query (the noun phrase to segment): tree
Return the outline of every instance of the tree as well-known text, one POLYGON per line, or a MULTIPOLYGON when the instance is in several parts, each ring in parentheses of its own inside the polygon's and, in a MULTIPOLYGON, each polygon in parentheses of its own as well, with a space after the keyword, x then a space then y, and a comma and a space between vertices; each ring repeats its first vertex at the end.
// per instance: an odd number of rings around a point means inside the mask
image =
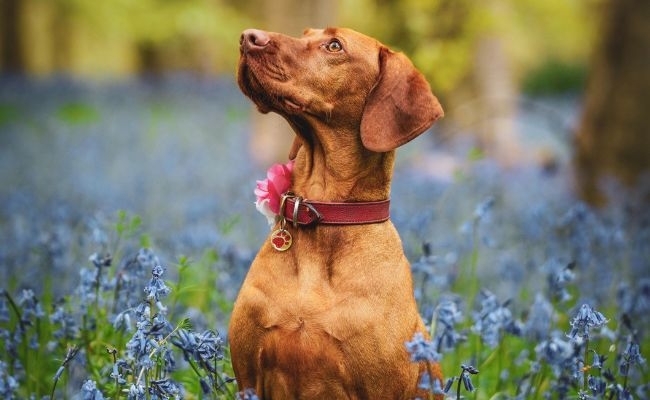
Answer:
POLYGON ((599 186, 605 176, 614 176, 629 187, 637 184, 642 175, 650 171, 650 115, 649 111, 650 89, 650 2, 646 0, 608 0, 602 10, 602 37, 594 53, 585 100, 585 108, 577 135, 575 162, 578 187, 583 198, 594 204, 603 204, 606 200, 599 186))
POLYGON ((21 0, 0 0, 0 59, 0 70, 12 72, 22 72, 24 67, 24 61, 20 30, 21 12, 21 0))

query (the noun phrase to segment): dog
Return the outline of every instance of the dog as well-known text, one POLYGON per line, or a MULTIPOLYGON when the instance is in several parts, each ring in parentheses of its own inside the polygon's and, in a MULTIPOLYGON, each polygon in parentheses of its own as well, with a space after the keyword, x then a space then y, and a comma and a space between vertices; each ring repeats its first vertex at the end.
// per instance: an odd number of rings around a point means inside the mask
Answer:
POLYGON ((301 39, 250 28, 241 34, 237 84, 262 113, 275 112, 285 118, 296 133, 288 158, 294 161, 290 193, 285 194, 276 229, 255 257, 235 301, 229 331, 232 362, 239 390, 254 389, 260 399, 412 399, 421 394, 416 384, 424 371, 441 381, 442 377, 438 364, 413 363, 404 345, 418 332, 427 333, 416 306, 411 273, 398 233, 388 218, 387 209, 396 148, 422 134, 444 113, 425 78, 404 54, 392 51, 375 39, 347 28, 307 29, 301 39), (279 233, 288 235, 287 246, 276 246, 279 233))

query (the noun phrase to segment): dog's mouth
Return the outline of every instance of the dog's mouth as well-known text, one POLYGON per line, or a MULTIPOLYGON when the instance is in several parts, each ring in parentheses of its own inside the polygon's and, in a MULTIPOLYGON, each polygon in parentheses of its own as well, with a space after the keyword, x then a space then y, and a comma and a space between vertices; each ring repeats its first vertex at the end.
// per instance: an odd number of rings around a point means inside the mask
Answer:
POLYGON ((287 114, 292 115, 302 113, 308 113, 307 102, 301 100, 293 95, 287 94, 286 82, 290 81, 290 77, 286 75, 281 67, 267 62, 267 60, 259 60, 246 54, 242 54, 239 64, 238 77, 238 83, 243 93, 248 97, 256 104, 260 111, 264 113, 272 111, 282 114, 287 114))

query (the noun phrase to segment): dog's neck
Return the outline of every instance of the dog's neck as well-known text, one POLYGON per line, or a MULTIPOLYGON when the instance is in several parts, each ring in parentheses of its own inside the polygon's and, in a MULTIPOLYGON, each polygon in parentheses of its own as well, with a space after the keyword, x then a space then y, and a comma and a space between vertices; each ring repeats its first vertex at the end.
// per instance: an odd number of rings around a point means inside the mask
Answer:
POLYGON ((375 153, 364 148, 361 142, 358 129, 333 128, 319 125, 317 133, 301 131, 300 135, 302 139, 302 145, 297 153, 293 170, 293 180, 292 191, 303 198, 320 201, 377 201, 389 198, 390 188, 395 152, 375 153))

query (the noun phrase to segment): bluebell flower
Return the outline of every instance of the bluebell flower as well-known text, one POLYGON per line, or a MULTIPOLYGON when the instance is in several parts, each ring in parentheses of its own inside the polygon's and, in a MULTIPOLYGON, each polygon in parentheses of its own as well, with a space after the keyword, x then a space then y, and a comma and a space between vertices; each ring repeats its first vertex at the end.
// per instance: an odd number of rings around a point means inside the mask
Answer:
POLYGON ((155 345, 155 341, 149 338, 145 330, 149 325, 144 322, 139 322, 139 327, 131 338, 126 344, 127 354, 130 359, 138 360, 148 355, 148 354, 155 345))
POLYGON ((17 379, 13 376, 9 374, 8 369, 8 365, 4 361, 0 360, 0 398, 6 399, 10 399, 14 398, 19 387, 19 383, 17 379))
POLYGON ((238 400, 259 400, 259 399, 254 389, 250 388, 248 388, 243 391, 237 393, 236 398, 238 400))
POLYGON ((618 285, 616 293, 616 298, 620 314, 633 315, 636 304, 637 297, 633 291, 628 283, 624 282, 618 285))
POLYGON ((550 331, 551 325, 555 320, 555 311, 553 306, 545 297, 538 293, 535 298, 528 315, 524 328, 526 336, 538 342, 547 336, 550 331))
POLYGON ((453 377, 448 379, 443 389, 444 394, 445 393, 448 393, 450 390, 452 386, 455 381, 455 377, 453 377))
POLYGON ((483 219, 486 215, 492 208, 495 203, 495 198, 491 196, 490 196, 477 205, 474 211, 473 216, 475 220, 479 220, 483 219))
POLYGON ((644 316, 650 313, 650 278, 643 278, 638 281, 636 287, 634 299, 635 303, 634 310, 635 314, 644 316))
POLYGON ((120 310, 131 309, 138 305, 142 300, 141 296, 147 283, 146 279, 148 275, 160 262, 158 258, 151 249, 141 248, 137 253, 126 260, 117 275, 115 285, 116 299, 115 310, 120 310))
POLYGON ((188 330, 183 329, 179 329, 176 334, 170 341, 182 350, 186 360, 192 359, 200 363, 211 372, 215 372, 212 361, 224 359, 223 341, 217 332, 208 330, 200 334, 196 334, 188 330))
POLYGON ((163 272, 163 268, 160 266, 155 266, 152 270, 152 277, 148 285, 144 289, 148 299, 154 302, 154 303, 158 303, 160 299, 167 296, 171 291, 160 277, 162 276, 163 272))
POLYGON ((79 269, 80 281, 76 290, 76 294, 81 314, 88 314, 88 307, 92 304, 94 304, 97 298, 96 291, 96 287, 99 285, 97 273, 86 268, 79 269))
POLYGON ((595 376, 591 375, 588 378, 588 387, 591 391, 594 396, 604 396, 607 386, 607 382, 600 377, 595 376))
POLYGON ((624 376, 628 376, 632 366, 645 364, 646 360, 642 356, 640 352, 640 347, 638 343, 634 340, 631 337, 628 341, 626 348, 622 355, 619 365, 619 371, 620 375, 624 376))
POLYGON ((45 315, 38 300, 31 289, 25 289, 21 291, 21 295, 18 300, 18 304, 22 311, 22 319, 25 321, 31 321, 32 318, 41 318, 45 315))
POLYGON ((458 310, 457 305, 454 301, 448 300, 443 300, 436 308, 436 327, 435 336, 433 341, 436 345, 436 349, 443 352, 455 349, 458 344, 466 340, 466 335, 457 331, 455 326, 463 320, 462 313, 458 310))
POLYGON ((416 332, 411 341, 405 343, 408 352, 410 353, 412 362, 419 362, 423 361, 434 362, 438 362, 442 357, 436 350, 434 344, 430 341, 425 339, 424 335, 420 332, 416 332))
POLYGON ((575 280, 575 274, 573 270, 575 267, 575 263, 563 263, 555 258, 547 262, 544 267, 547 271, 547 281, 550 298, 561 303, 568 301, 572 298, 571 294, 567 291, 567 286, 575 280))
POLYGON ((480 373, 475 367, 471 365, 461 364, 462 371, 460 377, 461 380, 466 391, 473 392, 475 389, 471 380, 471 376, 480 373))
POLYGON ((460 376, 462 376, 462 380, 465 390, 469 392, 473 392, 475 388, 474 387, 469 374, 464 373, 460 376))
POLYGON ((550 338, 538 344, 535 348, 538 361, 545 361, 551 366, 556 377, 559 377, 568 365, 575 365, 576 363, 574 359, 577 354, 574 345, 569 341, 565 340, 559 332, 553 331, 550 338))
POLYGON ((83 400, 104 400, 104 397, 100 390, 97 389, 96 381, 91 380, 86 380, 83 384, 81 390, 81 395, 83 400))
POLYGON ((57 325, 60 327, 52 332, 53 337, 61 341, 69 341, 77 338, 79 333, 79 327, 77 323, 77 320, 73 314, 65 310, 64 305, 64 300, 61 300, 56 304, 53 312, 49 316, 50 321, 53 325, 57 325))
POLYGON ((611 398, 614 398, 618 400, 634 400, 634 399, 630 390, 629 389, 624 387, 620 384, 613 384, 610 388, 610 393, 611 398))
POLYGON ((473 315, 474 323, 472 330, 480 335, 482 340, 490 347, 493 348, 497 346, 501 340, 501 332, 504 331, 512 334, 519 335, 522 329, 520 324, 513 319, 511 311, 507 308, 508 302, 506 302, 502 305, 498 303, 496 296, 487 290, 482 290, 481 294, 483 298, 481 302, 481 310, 473 315))
POLYGON ((153 317, 152 321, 152 325, 149 330, 147 334, 154 335, 158 339, 165 337, 173 331, 174 327, 167 320, 162 310, 158 310, 160 311, 153 317))
POLYGON ((201 377, 199 381, 201 388, 203 394, 206 395, 210 394, 212 391, 212 389, 210 385, 206 380, 205 378, 201 377))
POLYGON ((133 332, 133 325, 130 314, 133 312, 133 309, 128 309, 121 312, 114 316, 112 324, 115 329, 119 331, 124 331, 133 332))
POLYGON ((89 258, 89 261, 91 261, 95 267, 99 269, 107 267, 110 267, 112 263, 112 256, 109 254, 105 254, 101 255, 97 253, 93 253, 89 258))
POLYGON ((123 372, 132 373, 129 364, 125 360, 121 359, 117 359, 113 365, 111 372, 110 377, 113 381, 116 381, 119 385, 123 385, 127 383, 127 382, 123 375, 123 372))
POLYGON ((219 360, 223 358, 223 341, 219 334, 211 330, 207 330, 198 335, 198 353, 201 359, 205 361, 215 360, 219 360))
POLYGON ((593 360, 591 366, 593 368, 600 370, 602 370, 604 363, 607 358, 607 356, 598 354, 595 350, 591 349, 593 353, 593 360))
POLYGON ((7 300, 4 294, 4 290, 0 290, 0 323, 5 323, 10 321, 10 314, 7 302, 7 300))
POLYGON ((144 321, 149 322, 149 321, 151 317, 151 306, 148 302, 144 301, 142 301, 135 307, 134 311, 137 319, 136 323, 136 327, 137 327, 137 323, 144 321))
POLYGON ((151 380, 149 385, 151 385, 149 390, 151 394, 158 396, 162 399, 167 399, 171 398, 175 399, 180 399, 183 397, 183 393, 182 389, 179 384, 174 381, 170 379, 166 379, 151 380))
POLYGON ((587 304, 583 304, 576 315, 571 321, 570 324, 572 328, 568 335, 573 341, 577 338, 589 338, 590 329, 599 328, 607 323, 609 320, 604 317, 604 315, 597 311, 587 304))
POLYGON ((146 400, 146 394, 145 389, 142 385, 138 384, 131 384, 131 385, 128 392, 127 399, 130 400, 146 400))
POLYGON ((418 388, 423 390, 430 391, 432 388, 432 382, 431 377, 429 373, 425 371, 420 377, 418 383, 418 388))

